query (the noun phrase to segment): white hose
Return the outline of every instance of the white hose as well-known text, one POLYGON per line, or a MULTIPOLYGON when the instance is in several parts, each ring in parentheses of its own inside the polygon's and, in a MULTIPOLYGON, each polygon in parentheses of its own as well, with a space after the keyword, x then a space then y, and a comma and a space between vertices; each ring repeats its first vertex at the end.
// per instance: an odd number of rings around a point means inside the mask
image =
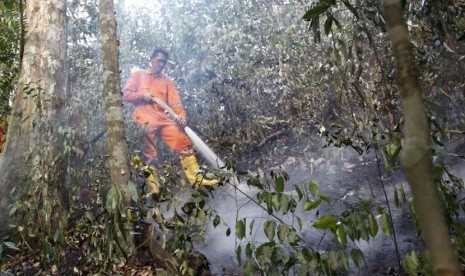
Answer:
MULTIPOLYGON (((234 172, 231 171, 226 168, 225 163, 220 157, 211 150, 208 146, 192 129, 185 125, 184 130, 191 141, 194 147, 204 158, 212 168, 216 169, 220 169, 232 175, 232 184, 236 187, 239 183, 238 179, 234 172)), ((166 103, 161 100, 157 98, 153 97, 153 102, 158 104, 175 120, 177 120, 178 116, 166 103)))
POLYGON ((190 139, 194 147, 205 159, 212 168, 217 169, 222 169, 226 166, 225 165, 224 161, 209 148, 206 144, 192 129, 187 126, 184 129, 187 135, 190 139))

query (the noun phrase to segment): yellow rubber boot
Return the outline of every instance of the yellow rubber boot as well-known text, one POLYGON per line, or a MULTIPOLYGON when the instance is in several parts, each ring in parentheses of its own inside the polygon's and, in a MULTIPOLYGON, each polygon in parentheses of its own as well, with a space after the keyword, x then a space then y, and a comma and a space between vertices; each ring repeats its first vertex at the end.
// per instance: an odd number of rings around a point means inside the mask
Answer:
POLYGON ((185 172, 187 178, 191 184, 197 188, 201 185, 206 186, 211 186, 217 184, 219 181, 215 179, 211 180, 205 179, 202 174, 198 173, 200 169, 197 161, 194 155, 187 155, 189 156, 185 156, 181 157, 181 163, 185 172))
POLYGON ((159 179, 158 175, 157 170, 156 168, 152 166, 149 166, 144 169, 144 174, 146 177, 147 190, 147 194, 159 194, 160 192, 159 185, 159 179))

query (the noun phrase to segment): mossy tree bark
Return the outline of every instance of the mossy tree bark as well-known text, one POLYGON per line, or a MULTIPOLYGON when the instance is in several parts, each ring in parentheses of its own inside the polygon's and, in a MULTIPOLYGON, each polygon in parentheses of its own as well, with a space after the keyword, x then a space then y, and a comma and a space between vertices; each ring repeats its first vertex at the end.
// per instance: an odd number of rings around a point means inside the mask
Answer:
POLYGON ((25 227, 26 234, 30 230, 41 235, 46 240, 63 241, 63 230, 66 226, 69 203, 69 188, 65 179, 66 168, 62 152, 63 137, 60 130, 66 120, 65 112, 66 66, 66 42, 65 23, 66 9, 65 0, 56 0, 44 1, 32 0, 27 2, 25 11, 26 25, 24 52, 18 86, 12 109, 6 141, 0 159, 0 235, 13 232, 9 224, 25 227), (57 240, 53 237, 62 237, 57 240))
POLYGON ((384 0, 384 6, 385 18, 387 22, 389 35, 392 45, 393 52, 398 64, 398 72, 397 81, 400 89, 405 122, 404 131, 404 143, 401 161, 412 192, 414 208, 418 218, 426 247, 430 254, 435 275, 461 275, 456 257, 448 235, 448 230, 435 186, 432 170, 430 132, 426 111, 422 98, 422 93, 408 31, 403 15, 401 0, 384 0))

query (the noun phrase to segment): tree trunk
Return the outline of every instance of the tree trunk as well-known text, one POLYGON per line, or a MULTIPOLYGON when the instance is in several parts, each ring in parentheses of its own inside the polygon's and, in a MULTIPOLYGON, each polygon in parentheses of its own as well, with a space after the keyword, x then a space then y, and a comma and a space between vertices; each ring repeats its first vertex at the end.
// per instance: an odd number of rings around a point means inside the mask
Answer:
POLYGON ((66 74, 66 67, 65 0, 51 0, 47 1, 29 0, 26 5, 25 16, 27 21, 24 50, 20 75, 17 92, 13 104, 11 117, 7 134, 7 141, 0 156, 0 235, 12 232, 9 226, 10 222, 26 228, 25 232, 31 229, 32 233, 43 235, 35 237, 58 241, 55 237, 62 241, 62 231, 66 226, 69 202, 69 189, 66 184, 64 175, 66 171, 62 157, 62 135, 60 135, 60 128, 65 120, 64 109, 66 74))
MULTIPOLYGON (((128 149, 125 138, 123 108, 120 93, 120 83, 118 45, 116 24, 113 0, 100 0, 99 4, 100 22, 100 30, 102 38, 103 53, 104 85, 103 95, 104 97, 106 118, 107 122, 107 140, 110 156, 110 166, 111 178, 114 186, 122 197, 123 210, 127 210, 131 200, 128 185, 130 179, 129 172, 129 168, 128 149)), ((173 266, 177 267, 177 261, 173 256, 164 250, 157 240, 157 236, 152 227, 145 227, 143 232, 144 238, 143 244, 148 246, 154 259, 161 263, 169 263, 173 266)), ((126 240, 120 238, 120 243, 126 240)), ((127 225, 128 229, 131 226, 127 225)))
MULTIPOLYGON (((103 93, 107 131, 107 143, 109 151, 109 165, 111 178, 113 185, 121 199, 121 207, 120 212, 124 217, 127 213, 130 206, 131 198, 128 186, 130 178, 128 148, 125 138, 124 120, 123 107, 121 97, 119 61, 119 55, 115 14, 113 0, 99 0, 99 16, 103 53, 103 78, 104 84, 103 93)), ((120 248, 127 253, 131 253, 134 249, 133 240, 130 236, 131 221, 126 221, 126 230, 118 228, 117 221, 113 220, 114 224, 114 229, 119 229, 118 237, 120 245, 123 241, 126 248, 120 248)))
POLYGON ((408 32, 403 16, 403 9, 400 0, 384 0, 385 15, 388 27, 388 31, 392 44, 393 51, 398 63, 398 84, 401 92, 405 123, 404 134, 404 145, 401 160, 406 176, 412 191, 414 208, 418 218, 426 246, 430 254, 435 275, 461 275, 456 257, 448 235, 448 231, 433 179, 431 155, 430 131, 424 104, 422 98, 422 93, 408 32))

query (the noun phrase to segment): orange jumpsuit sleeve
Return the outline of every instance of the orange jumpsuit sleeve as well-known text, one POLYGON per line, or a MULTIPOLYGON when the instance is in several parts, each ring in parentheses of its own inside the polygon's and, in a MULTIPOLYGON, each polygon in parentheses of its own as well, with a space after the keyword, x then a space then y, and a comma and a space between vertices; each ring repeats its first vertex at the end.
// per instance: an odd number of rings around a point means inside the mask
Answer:
POLYGON ((170 108, 178 115, 182 117, 186 117, 186 113, 184 108, 182 104, 182 101, 172 79, 169 79, 169 81, 167 85, 167 103, 170 108))
POLYGON ((137 102, 135 101, 143 100, 143 95, 144 94, 139 91, 139 85, 142 72, 141 71, 137 71, 133 73, 132 73, 130 77, 123 88, 122 93, 123 91, 123 98, 125 101, 132 102, 137 102))

